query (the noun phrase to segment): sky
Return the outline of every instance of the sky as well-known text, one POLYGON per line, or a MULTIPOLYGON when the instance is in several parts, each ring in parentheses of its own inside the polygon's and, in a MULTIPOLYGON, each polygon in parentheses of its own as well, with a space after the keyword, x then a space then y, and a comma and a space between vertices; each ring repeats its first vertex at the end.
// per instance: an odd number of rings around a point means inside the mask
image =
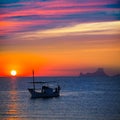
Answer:
POLYGON ((9 76, 12 69, 16 70, 18 76, 30 76, 34 68, 35 76, 78 76, 81 72, 85 73, 94 71, 100 67, 104 68, 107 74, 111 75, 115 74, 120 73, 120 33, 120 10, 118 0, 0 0, 0 65, 0 76, 9 76))

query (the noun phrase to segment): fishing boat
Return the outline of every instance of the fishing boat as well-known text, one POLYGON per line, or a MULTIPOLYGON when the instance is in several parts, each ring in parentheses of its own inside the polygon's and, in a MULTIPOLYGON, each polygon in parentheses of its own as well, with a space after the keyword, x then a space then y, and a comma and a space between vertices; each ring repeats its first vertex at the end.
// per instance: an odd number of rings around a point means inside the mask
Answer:
POLYGON ((29 83, 32 83, 33 84, 33 88, 28 88, 29 93, 30 91, 31 97, 32 98, 46 98, 59 97, 60 95, 60 86, 58 85, 54 87, 54 88, 49 86, 48 83, 54 82, 56 81, 44 82, 46 81, 39 82, 35 82, 34 75, 34 70, 33 73, 33 81, 29 83), (40 89, 39 90, 37 89, 36 88, 35 84, 41 84, 42 85, 40 89))

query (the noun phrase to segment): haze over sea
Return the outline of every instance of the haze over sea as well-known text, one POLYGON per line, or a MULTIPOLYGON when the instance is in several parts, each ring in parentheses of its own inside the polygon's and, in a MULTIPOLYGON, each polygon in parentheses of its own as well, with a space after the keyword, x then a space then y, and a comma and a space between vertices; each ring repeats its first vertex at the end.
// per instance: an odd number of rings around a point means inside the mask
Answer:
POLYGON ((27 82, 33 81, 32 80, 32 78, 24 77, 25 78, 19 77, 21 78, 0 78, 0 120, 120 120, 120 81, 118 78, 108 77, 44 77, 36 78, 36 81, 40 80, 49 81, 54 80, 58 82, 59 85, 60 83, 61 89, 61 96, 57 98, 43 99, 31 99, 30 96, 29 92, 27 90, 28 87, 32 87, 33 86, 27 82))

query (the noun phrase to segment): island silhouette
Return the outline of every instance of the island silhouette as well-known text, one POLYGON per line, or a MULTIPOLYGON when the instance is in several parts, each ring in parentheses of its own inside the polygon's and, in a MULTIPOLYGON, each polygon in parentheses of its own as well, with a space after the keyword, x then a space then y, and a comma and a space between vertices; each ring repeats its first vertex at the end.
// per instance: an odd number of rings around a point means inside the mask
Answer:
POLYGON ((95 72, 91 73, 87 73, 83 74, 81 71, 80 76, 81 77, 110 77, 105 73, 103 68, 98 68, 95 72))

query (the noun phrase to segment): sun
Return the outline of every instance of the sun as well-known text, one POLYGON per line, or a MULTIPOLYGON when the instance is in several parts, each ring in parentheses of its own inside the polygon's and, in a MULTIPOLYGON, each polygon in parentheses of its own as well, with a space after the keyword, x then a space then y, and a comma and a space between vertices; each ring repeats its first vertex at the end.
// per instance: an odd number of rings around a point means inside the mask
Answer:
POLYGON ((12 76, 16 76, 17 73, 16 70, 11 70, 11 74, 12 76))

